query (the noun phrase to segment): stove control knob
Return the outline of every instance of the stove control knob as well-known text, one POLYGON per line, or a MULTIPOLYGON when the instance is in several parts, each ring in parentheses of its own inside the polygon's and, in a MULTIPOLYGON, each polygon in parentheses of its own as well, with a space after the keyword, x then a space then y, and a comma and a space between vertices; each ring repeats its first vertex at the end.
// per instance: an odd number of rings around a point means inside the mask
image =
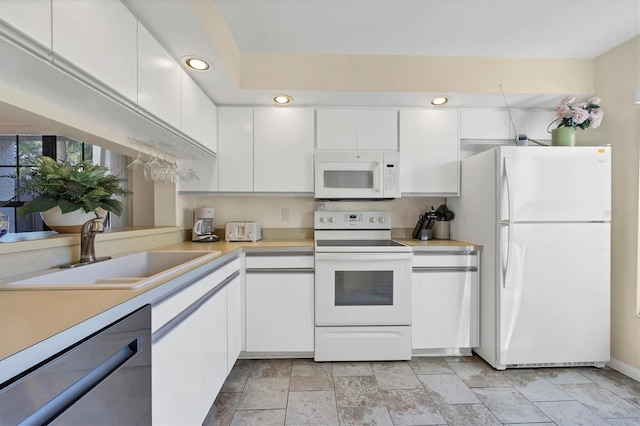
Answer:
POLYGON ((329 220, 330 223, 334 223, 336 222, 336 218, 334 217, 330 217, 329 220))
POLYGON ((385 217, 379 217, 378 220, 379 223, 385 223, 385 217))
POLYGON ((370 219, 369 219, 371 223, 375 223, 376 222, 376 218, 374 217, 370 217, 370 219))
POLYGON ((319 221, 321 222, 319 223, 325 223, 327 222, 327 218, 325 217, 320 217, 319 221))

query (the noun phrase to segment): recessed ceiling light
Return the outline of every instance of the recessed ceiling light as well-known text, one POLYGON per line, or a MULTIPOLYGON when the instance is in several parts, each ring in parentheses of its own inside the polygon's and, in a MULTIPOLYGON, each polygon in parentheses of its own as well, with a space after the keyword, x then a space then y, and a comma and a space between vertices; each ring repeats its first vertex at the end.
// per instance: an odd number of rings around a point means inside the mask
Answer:
POLYGON ((290 96, 286 95, 277 95, 273 97, 273 102, 280 105, 286 105, 292 102, 293 100, 290 96))
POLYGON ((199 71, 205 71, 210 70, 211 66, 209 63, 202 59, 195 57, 185 57, 187 58, 183 58, 183 63, 184 61, 185 65, 194 70, 199 71))
POLYGON ((437 106, 446 104, 449 100, 449 98, 443 96, 439 96, 432 99, 431 99, 430 103, 433 105, 437 106))

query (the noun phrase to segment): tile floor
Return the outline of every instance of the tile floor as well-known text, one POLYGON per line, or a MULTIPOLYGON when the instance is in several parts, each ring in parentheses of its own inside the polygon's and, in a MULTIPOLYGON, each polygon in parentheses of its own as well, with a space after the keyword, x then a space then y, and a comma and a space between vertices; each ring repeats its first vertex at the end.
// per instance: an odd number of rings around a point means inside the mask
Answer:
POLYGON ((205 425, 496 425, 526 424, 547 425, 640 425, 640 383, 607 368, 563 368, 496 371, 481 359, 475 357, 458 357, 416 358, 406 362, 343 362, 317 363, 308 359, 238 360, 206 418, 205 425))

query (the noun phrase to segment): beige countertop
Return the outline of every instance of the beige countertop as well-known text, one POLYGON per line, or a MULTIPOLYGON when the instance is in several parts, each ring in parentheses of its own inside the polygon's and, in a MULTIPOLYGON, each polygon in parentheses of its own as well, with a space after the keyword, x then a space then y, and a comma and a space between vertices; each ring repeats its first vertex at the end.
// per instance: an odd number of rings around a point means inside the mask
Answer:
MULTIPOLYGON (((75 332, 84 332, 88 335, 117 319, 161 296, 163 284, 167 284, 171 277, 163 282, 159 282, 137 290, 128 289, 88 290, 10 290, 0 291, 0 369, 25 365, 32 365, 43 360, 41 344, 57 336, 61 343, 66 332, 72 328, 76 329, 82 325, 87 327, 75 332), (6 361, 22 358, 18 364, 6 363, 6 361)), ((312 238, 303 240, 265 240, 258 242, 231 242, 201 243, 183 242, 156 248, 153 250, 204 251, 219 251, 222 253, 212 261, 223 263, 236 252, 269 249, 282 249, 313 250, 314 244, 312 238)), ((398 240, 419 250, 429 250, 447 248, 468 250, 477 246, 468 243, 444 240, 419 241, 415 240, 398 240)), ((48 348, 52 353, 44 356, 49 356, 63 348, 48 348)))

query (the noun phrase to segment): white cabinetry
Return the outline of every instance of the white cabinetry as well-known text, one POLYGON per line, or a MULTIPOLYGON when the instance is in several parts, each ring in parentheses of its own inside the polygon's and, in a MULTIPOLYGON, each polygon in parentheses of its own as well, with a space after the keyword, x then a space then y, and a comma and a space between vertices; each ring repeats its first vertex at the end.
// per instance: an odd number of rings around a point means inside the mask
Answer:
POLYGON ((479 344, 479 326, 478 295, 479 287, 477 265, 478 267, 478 254, 434 254, 414 252, 412 284, 412 347, 414 355, 440 355, 462 353, 467 353, 479 344))
POLYGON ((314 109, 301 108, 275 107, 273 108, 255 108, 254 113, 254 192, 313 192, 314 109))
POLYGON ((508 111, 504 110, 480 109, 462 109, 460 112, 460 139, 493 140, 505 140, 510 138, 510 124, 508 111))
POLYGON ((312 353, 314 349, 314 275, 313 270, 314 258, 312 253, 301 254, 289 253, 247 253, 246 258, 246 351, 250 353, 312 353))
POLYGON ((51 0, 2 0, 0 3, 0 18, 21 31, 34 40, 50 49, 52 45, 51 40, 51 0))
POLYGON ((398 151, 398 112, 394 109, 360 109, 338 108, 317 108, 317 149, 346 150, 381 150, 398 151))
POLYGON ((181 68, 142 24, 138 24, 138 105, 178 130, 181 125, 180 119, 181 109, 181 68))
MULTIPOLYGON (((56 56, 61 56, 79 69, 87 73, 133 102, 137 100, 137 47, 136 43, 137 23, 136 19, 120 1, 54 0, 52 4, 53 22, 53 50, 56 56)), ((163 86, 160 90, 167 90, 163 86)))
POLYGON ((224 192, 252 192, 254 184, 254 175, 253 171, 254 163, 253 136, 253 109, 249 107, 222 107, 218 109, 219 125, 219 144, 218 151, 219 173, 219 191, 224 192))
POLYGON ((419 110, 400 110, 400 168, 401 172, 400 181, 402 194, 459 195, 459 155, 458 110, 437 110, 431 109, 419 110))
POLYGON ((235 347, 229 352, 228 323, 238 323, 237 292, 239 270, 227 277, 227 273, 235 269, 222 265, 182 290, 152 305, 152 415, 154 424, 166 425, 185 424, 201 424, 206 416, 229 372, 229 362, 235 362, 235 347), (228 294, 234 302, 229 303, 228 294))
POLYGON ((231 276, 238 272, 239 274, 232 278, 227 287, 227 373, 230 373, 242 349, 243 333, 243 318, 242 279, 241 262, 239 258, 227 265, 227 274, 231 276))
POLYGON ((180 70, 182 83, 181 98, 181 131, 188 135, 213 152, 217 152, 217 119, 216 106, 204 93, 184 70, 180 70))

